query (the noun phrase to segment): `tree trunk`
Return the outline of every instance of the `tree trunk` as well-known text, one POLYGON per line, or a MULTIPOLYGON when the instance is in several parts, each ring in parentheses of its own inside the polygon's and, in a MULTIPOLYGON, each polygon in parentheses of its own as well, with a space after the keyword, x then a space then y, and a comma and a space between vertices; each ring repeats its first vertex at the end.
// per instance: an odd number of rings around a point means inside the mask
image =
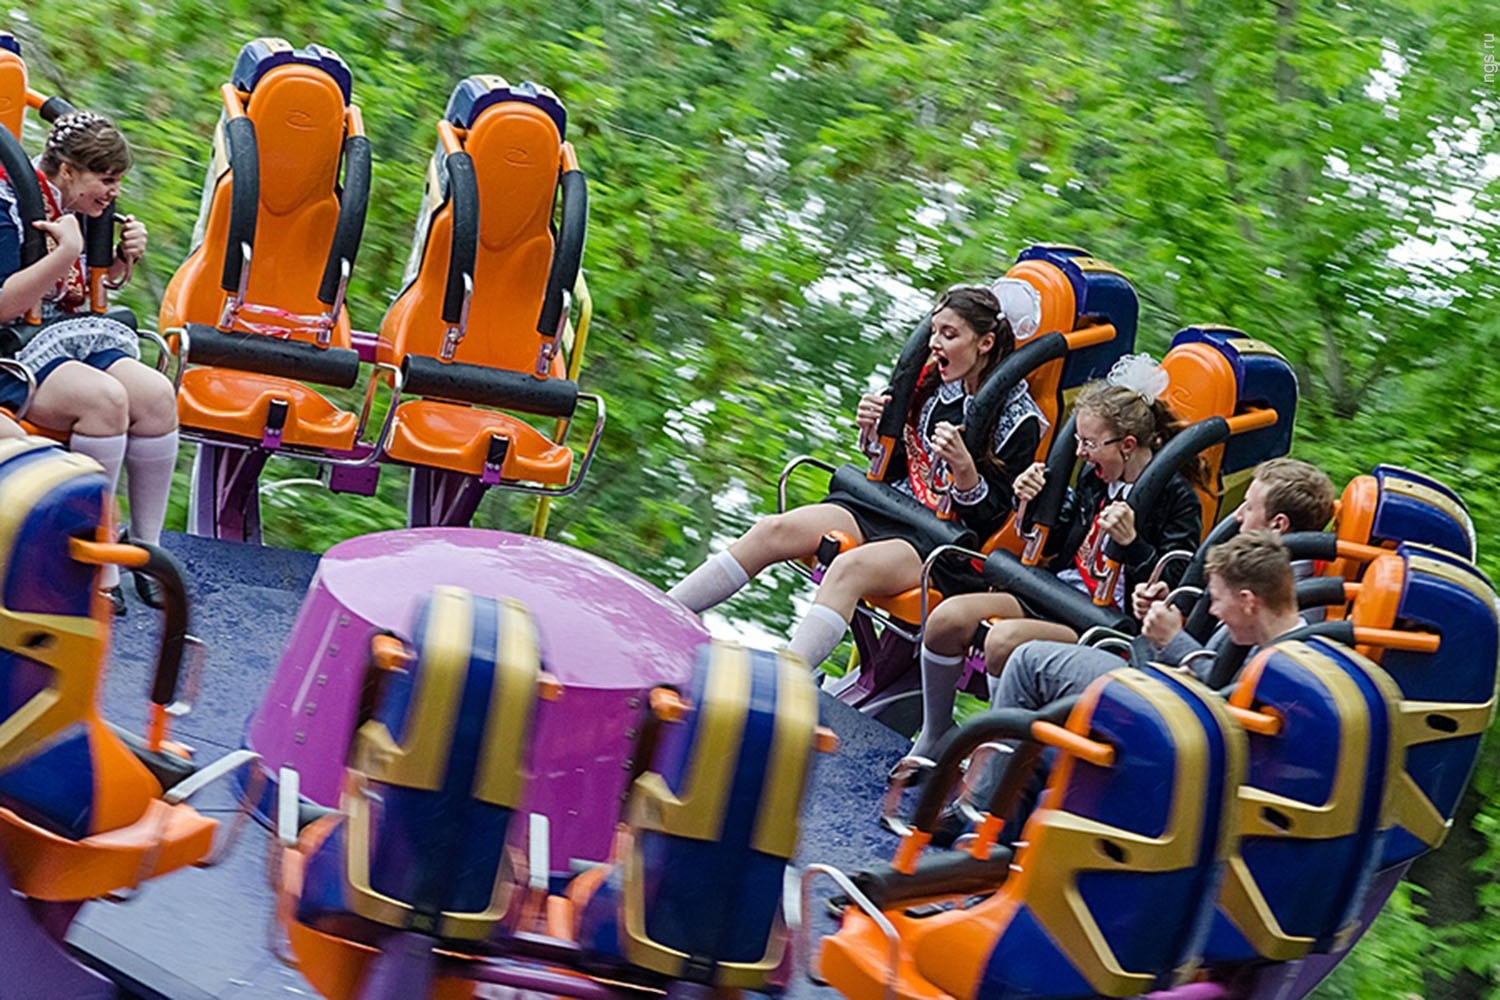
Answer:
MULTIPOLYGON (((1474 820, 1481 804, 1479 792, 1472 781, 1459 803, 1450 834, 1441 849, 1428 853, 1413 863, 1408 879, 1429 893, 1420 921, 1437 935, 1446 927, 1478 920, 1483 915, 1476 891, 1481 881, 1475 877, 1473 866, 1486 850, 1485 838, 1474 826, 1474 820)), ((1463 967, 1445 975, 1444 970, 1429 965, 1423 972, 1425 1000, 1472 1000, 1489 995, 1493 985, 1488 978, 1463 967)))

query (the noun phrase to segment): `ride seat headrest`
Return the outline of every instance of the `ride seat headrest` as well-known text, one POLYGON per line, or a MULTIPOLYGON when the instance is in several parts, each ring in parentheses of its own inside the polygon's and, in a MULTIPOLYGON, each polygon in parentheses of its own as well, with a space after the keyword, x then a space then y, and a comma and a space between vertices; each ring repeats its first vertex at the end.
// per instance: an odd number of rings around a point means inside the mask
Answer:
POLYGON ((1162 364, 1169 374, 1169 384, 1161 398, 1176 418, 1189 424, 1215 416, 1230 418, 1235 412, 1239 396, 1239 374, 1224 351, 1207 343, 1185 343, 1172 348, 1163 359, 1162 364))
POLYGON ((259 191, 262 212, 284 216, 320 202, 327 202, 330 213, 336 209, 333 199, 343 147, 345 102, 333 81, 316 68, 298 64, 280 65, 262 78, 260 91, 252 96, 246 112, 255 125, 260 166, 259 191))
POLYGON ((0 32, 0 127, 7 129, 19 139, 26 106, 27 72, 25 64, 21 57, 20 45, 9 32, 0 32))
POLYGON ((231 74, 231 82, 238 89, 247 93, 253 92, 264 76, 274 68, 290 64, 303 64, 319 68, 338 85, 346 105, 352 100, 352 75, 341 57, 331 49, 315 44, 296 49, 284 39, 277 37, 263 37, 247 42, 240 50, 231 74))
POLYGON ((566 135, 566 111, 551 89, 529 81, 521 81, 513 85, 499 75, 474 75, 460 82, 451 95, 443 117, 455 126, 466 129, 473 128, 485 110, 497 104, 508 102, 517 102, 537 107, 550 117, 555 124, 560 139, 566 135))
MULTIPOLYGON (((481 202, 479 237, 483 249, 495 253, 522 239, 548 235, 561 157, 561 140, 553 119, 533 106, 511 102, 488 110, 470 131, 464 147, 473 161, 481 202), (503 197, 498 205, 493 197, 486 206, 486 193, 503 197)), ((537 248, 550 261, 551 246, 537 248)))

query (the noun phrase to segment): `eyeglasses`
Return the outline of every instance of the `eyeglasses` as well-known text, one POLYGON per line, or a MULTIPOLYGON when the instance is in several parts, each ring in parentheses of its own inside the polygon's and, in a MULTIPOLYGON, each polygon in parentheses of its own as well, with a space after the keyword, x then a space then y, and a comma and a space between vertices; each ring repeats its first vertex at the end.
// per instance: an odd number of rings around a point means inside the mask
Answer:
POLYGON ((1124 440, 1128 435, 1123 435, 1098 442, 1094 442, 1087 439, 1079 439, 1077 442, 1078 448, 1082 451, 1090 454, 1094 454, 1100 449, 1109 445, 1118 443, 1124 440))

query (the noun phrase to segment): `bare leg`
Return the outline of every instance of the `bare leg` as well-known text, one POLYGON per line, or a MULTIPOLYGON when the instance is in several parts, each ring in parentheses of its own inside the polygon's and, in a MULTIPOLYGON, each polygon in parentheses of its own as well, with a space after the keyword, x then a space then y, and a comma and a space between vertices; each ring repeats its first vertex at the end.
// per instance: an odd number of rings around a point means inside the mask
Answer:
POLYGON ((807 556, 815 553, 823 536, 831 531, 843 531, 859 542, 864 541, 854 518, 845 508, 832 504, 814 504, 759 519, 744 535, 729 546, 729 551, 751 578, 773 563, 807 556))
POLYGON ((1034 619, 1013 619, 993 624, 985 643, 985 660, 987 672, 993 676, 1000 676, 1011 655, 1022 643, 1032 640, 1044 640, 1062 643, 1076 643, 1079 635, 1069 627, 1058 623, 1034 619))
POLYGON ((125 434, 129 426, 129 398, 124 386, 104 373, 80 362, 68 361, 56 368, 38 387, 28 418, 40 425, 54 430, 86 435, 90 437, 109 437, 125 434))
POLYGON ((836 530, 847 532, 858 541, 861 537, 854 519, 847 510, 832 504, 817 504, 762 518, 726 550, 713 556, 672 587, 667 593, 696 614, 714 606, 730 597, 767 566, 776 562, 814 553, 824 533, 836 530))
POLYGON ((979 624, 989 618, 1022 618, 1024 614, 1018 601, 1009 594, 1000 591, 958 595, 944 599, 930 614, 923 631, 923 646, 938 655, 952 656, 965 654, 979 624))
POLYGON ((831 608, 846 620, 850 619, 859 600, 864 596, 889 596, 902 593, 919 585, 923 563, 911 545, 899 539, 887 539, 861 545, 837 556, 830 565, 814 597, 814 602, 831 608))
POLYGON ((176 399, 171 382, 158 371, 127 357, 116 362, 107 369, 107 375, 121 385, 127 394, 129 414, 129 434, 138 437, 156 437, 168 434, 177 429, 177 414, 176 399))
POLYGON ((814 604, 789 641, 788 650, 802 656, 813 669, 822 663, 842 639, 859 599, 867 594, 880 596, 902 592, 918 583, 921 567, 915 548, 902 540, 890 539, 865 544, 841 554, 833 560, 814 598, 814 604))

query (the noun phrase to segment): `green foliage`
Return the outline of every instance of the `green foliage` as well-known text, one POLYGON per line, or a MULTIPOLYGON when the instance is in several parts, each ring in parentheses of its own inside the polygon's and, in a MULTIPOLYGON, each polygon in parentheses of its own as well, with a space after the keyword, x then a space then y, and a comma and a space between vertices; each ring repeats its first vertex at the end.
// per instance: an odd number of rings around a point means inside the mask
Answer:
MULTIPOLYGON (((597 316, 582 381, 608 398, 611 416, 598 463, 581 493, 554 506, 551 533, 666 585, 771 506, 776 472, 796 453, 848 459, 854 398, 888 365, 923 298, 955 280, 995 276, 1029 242, 1079 243, 1125 270, 1142 292, 1141 345, 1159 352, 1181 325, 1224 322, 1273 343, 1298 367, 1303 395, 1295 450, 1343 479, 1388 460, 1430 472, 1462 490, 1480 527, 1482 566, 1497 571, 1490 527, 1500 519, 1500 324, 1488 265, 1496 246, 1494 89, 1481 83, 1482 5, 1448 0, 1246 5, 1219 0, 1083 0, 1066 6, 961 0, 717 3, 710 0, 386 3, 84 0, 13 14, 38 87, 118 115, 140 154, 125 199, 152 230, 153 257, 125 300, 149 317, 171 270, 188 250, 221 83, 242 41, 265 33, 333 47, 350 63, 376 157, 371 213, 349 298, 356 326, 373 329, 400 283, 437 116, 457 79, 477 71, 542 81, 562 97, 591 191, 592 215, 586 263, 597 316)), ((1492 981, 1500 902, 1487 885, 1472 921, 1436 937, 1418 921, 1421 903, 1402 894, 1326 996, 1417 993, 1422 967, 1477 969, 1492 981)), ((268 539, 311 548, 401 522, 403 476, 389 471, 372 502, 289 488, 267 497, 268 539)), ((800 579, 769 573, 732 606, 733 613, 784 633, 800 579)), ((1492 872, 1500 846, 1494 746, 1479 766, 1477 826, 1489 847, 1474 870, 1492 872)), ((531 502, 492 495, 478 523, 524 529, 531 502)), ((272 463, 273 476, 307 476, 293 463, 272 463)))

